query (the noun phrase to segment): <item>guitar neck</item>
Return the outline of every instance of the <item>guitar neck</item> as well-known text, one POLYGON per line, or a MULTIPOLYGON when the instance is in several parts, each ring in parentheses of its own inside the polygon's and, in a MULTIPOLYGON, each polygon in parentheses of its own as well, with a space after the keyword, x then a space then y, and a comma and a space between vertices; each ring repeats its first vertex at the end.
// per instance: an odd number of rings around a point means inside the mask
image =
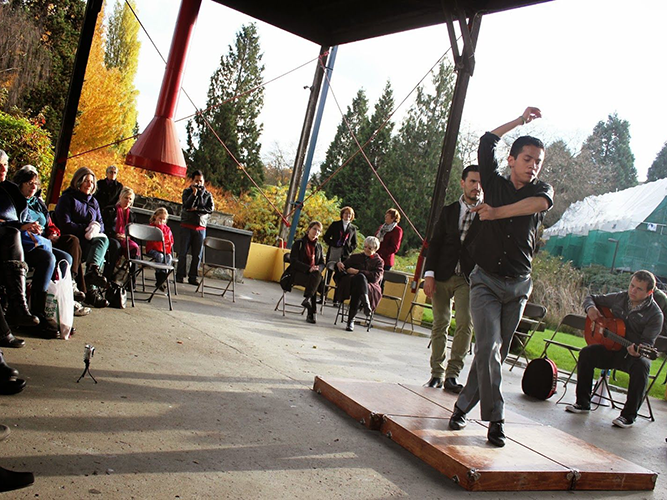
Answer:
POLYGON ((604 331, 604 336, 620 344, 624 347, 628 347, 634 343, 621 336, 605 328, 604 331))

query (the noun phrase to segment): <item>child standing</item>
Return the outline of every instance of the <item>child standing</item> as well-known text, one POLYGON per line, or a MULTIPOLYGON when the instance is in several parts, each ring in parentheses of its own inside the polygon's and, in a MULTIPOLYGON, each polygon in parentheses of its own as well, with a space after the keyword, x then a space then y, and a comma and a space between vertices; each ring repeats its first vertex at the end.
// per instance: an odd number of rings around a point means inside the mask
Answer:
MULTIPOLYGON (((174 242, 173 234, 167 224, 168 216, 168 212, 166 208, 160 206, 152 215, 149 222, 151 226, 156 227, 161 230, 164 236, 164 246, 159 242, 146 242, 146 248, 147 254, 157 262, 171 265, 172 261, 172 249, 174 242)), ((162 290, 166 290, 167 271, 156 270, 156 281, 158 285, 162 290)))

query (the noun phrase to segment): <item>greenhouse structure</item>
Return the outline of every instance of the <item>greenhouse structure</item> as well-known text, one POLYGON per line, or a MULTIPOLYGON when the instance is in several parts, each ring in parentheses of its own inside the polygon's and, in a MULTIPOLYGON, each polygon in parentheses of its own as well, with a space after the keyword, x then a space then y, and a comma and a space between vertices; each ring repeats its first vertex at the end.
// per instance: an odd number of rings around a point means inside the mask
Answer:
POLYGON ((615 269, 634 271, 641 269, 647 269, 663 279, 667 276, 667 179, 661 179, 621 191, 588 197, 571 205, 556 224, 545 230, 543 237, 546 241, 546 249, 551 255, 558 256, 580 268, 595 264, 615 269))

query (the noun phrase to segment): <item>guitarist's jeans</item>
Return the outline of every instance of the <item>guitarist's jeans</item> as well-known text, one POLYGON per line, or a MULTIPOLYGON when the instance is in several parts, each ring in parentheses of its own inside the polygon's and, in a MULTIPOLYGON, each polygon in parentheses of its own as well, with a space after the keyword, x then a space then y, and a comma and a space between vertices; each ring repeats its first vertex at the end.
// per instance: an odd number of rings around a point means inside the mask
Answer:
POLYGON ((465 387, 460 394, 456 406, 466 414, 480 401, 481 417, 484 421, 499 421, 504 419, 504 401, 501 388, 502 380, 502 364, 507 356, 515 330, 519 323, 532 288, 532 281, 530 277, 518 278, 501 277, 487 273, 477 266, 470 275, 470 307, 475 333, 474 357, 465 387))
POLYGON ((590 405, 594 372, 594 368, 611 369, 617 369, 629 374, 629 382, 626 402, 621 415, 634 422, 646 391, 651 362, 646 357, 634 357, 628 354, 627 349, 623 348, 619 351, 610 351, 602 345, 590 345, 581 350, 579 357, 577 371, 577 387, 576 391, 577 403, 585 407, 590 405))

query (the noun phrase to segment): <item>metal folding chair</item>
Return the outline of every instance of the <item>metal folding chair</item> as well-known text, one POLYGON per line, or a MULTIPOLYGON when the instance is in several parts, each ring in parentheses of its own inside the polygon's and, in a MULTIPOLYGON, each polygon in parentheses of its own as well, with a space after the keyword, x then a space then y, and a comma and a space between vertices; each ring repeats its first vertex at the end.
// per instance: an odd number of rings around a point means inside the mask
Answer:
MULTIPOLYGON (((147 268, 159 271, 163 271, 167 273, 167 292, 169 309, 173 310, 171 295, 171 290, 168 284, 169 276, 174 273, 174 266, 163 263, 154 262, 144 255, 143 243, 151 241, 162 243, 164 261, 166 262, 166 254, 164 250, 164 236, 161 230, 156 227, 148 225, 134 223, 130 223, 126 227, 125 231, 126 237, 136 240, 139 244, 139 258, 130 258, 130 246, 127 244, 127 258, 134 270, 132 271, 135 277, 141 274, 142 282, 142 291, 145 292, 145 287, 144 270, 147 268)), ((130 289, 132 306, 135 306, 135 286, 130 279, 130 289)), ((150 303, 155 294, 159 289, 157 281, 154 289, 146 301, 150 303)))
POLYGON ((579 331, 582 337, 585 328, 586 318, 585 316, 574 314, 568 314, 561 319, 553 334, 549 339, 545 339, 545 346, 541 356, 545 357, 548 356, 548 350, 550 347, 561 348, 567 350, 571 356, 574 362, 573 370, 566 370, 559 367, 559 372, 563 373, 566 377, 563 384, 564 390, 576 371, 578 361, 578 357, 581 347, 568 344, 562 341, 563 333, 562 328, 567 327, 579 331))
POLYGON ((373 323, 375 320, 375 322, 393 325, 393 331, 396 331, 399 319, 401 308, 406 295, 411 275, 405 273, 394 271, 386 271, 384 274, 385 287, 387 283, 395 283, 403 286, 402 293, 401 295, 390 295, 386 293, 383 293, 382 298, 393 302, 396 306, 396 316, 389 321, 382 319, 377 319, 375 315, 375 311, 371 312, 369 330, 373 323))
POLYGON ((432 304, 427 302, 419 302, 417 299, 419 294, 419 290, 423 290, 424 285, 424 281, 422 280, 419 285, 417 293, 415 293, 415 297, 406 315, 402 326, 400 331, 404 331, 405 326, 409 319, 411 326, 411 330, 414 334, 414 322, 413 309, 416 307, 420 307, 424 309, 432 310, 432 304))
POLYGON ((205 287, 217 290, 223 290, 221 296, 222 298, 231 286, 233 302, 235 302, 236 263, 235 244, 231 241, 208 236, 204 240, 204 246, 202 258, 202 278, 197 288, 196 292, 201 289, 201 296, 204 297, 205 287), (231 272, 231 278, 228 282, 225 288, 212 285, 206 285, 205 282, 207 272, 216 269, 224 269, 231 272), (213 263, 210 258, 207 260, 207 252, 211 258, 213 253, 221 259, 223 263, 213 263))
POLYGON ((528 361, 526 353, 526 348, 536 331, 544 329, 543 322, 547 309, 543 306, 529 302, 526 304, 523 315, 517 328, 514 334, 514 338, 520 345, 520 349, 517 355, 511 361, 508 355, 507 361, 512 363, 510 371, 517 365, 521 357, 523 357, 527 366, 528 361))
POLYGON ((321 314, 327 302, 328 296, 331 290, 337 290, 337 285, 331 281, 335 272, 337 263, 341 260, 343 249, 342 247, 330 247, 328 259, 326 265, 323 285, 322 302, 320 309, 321 314))

